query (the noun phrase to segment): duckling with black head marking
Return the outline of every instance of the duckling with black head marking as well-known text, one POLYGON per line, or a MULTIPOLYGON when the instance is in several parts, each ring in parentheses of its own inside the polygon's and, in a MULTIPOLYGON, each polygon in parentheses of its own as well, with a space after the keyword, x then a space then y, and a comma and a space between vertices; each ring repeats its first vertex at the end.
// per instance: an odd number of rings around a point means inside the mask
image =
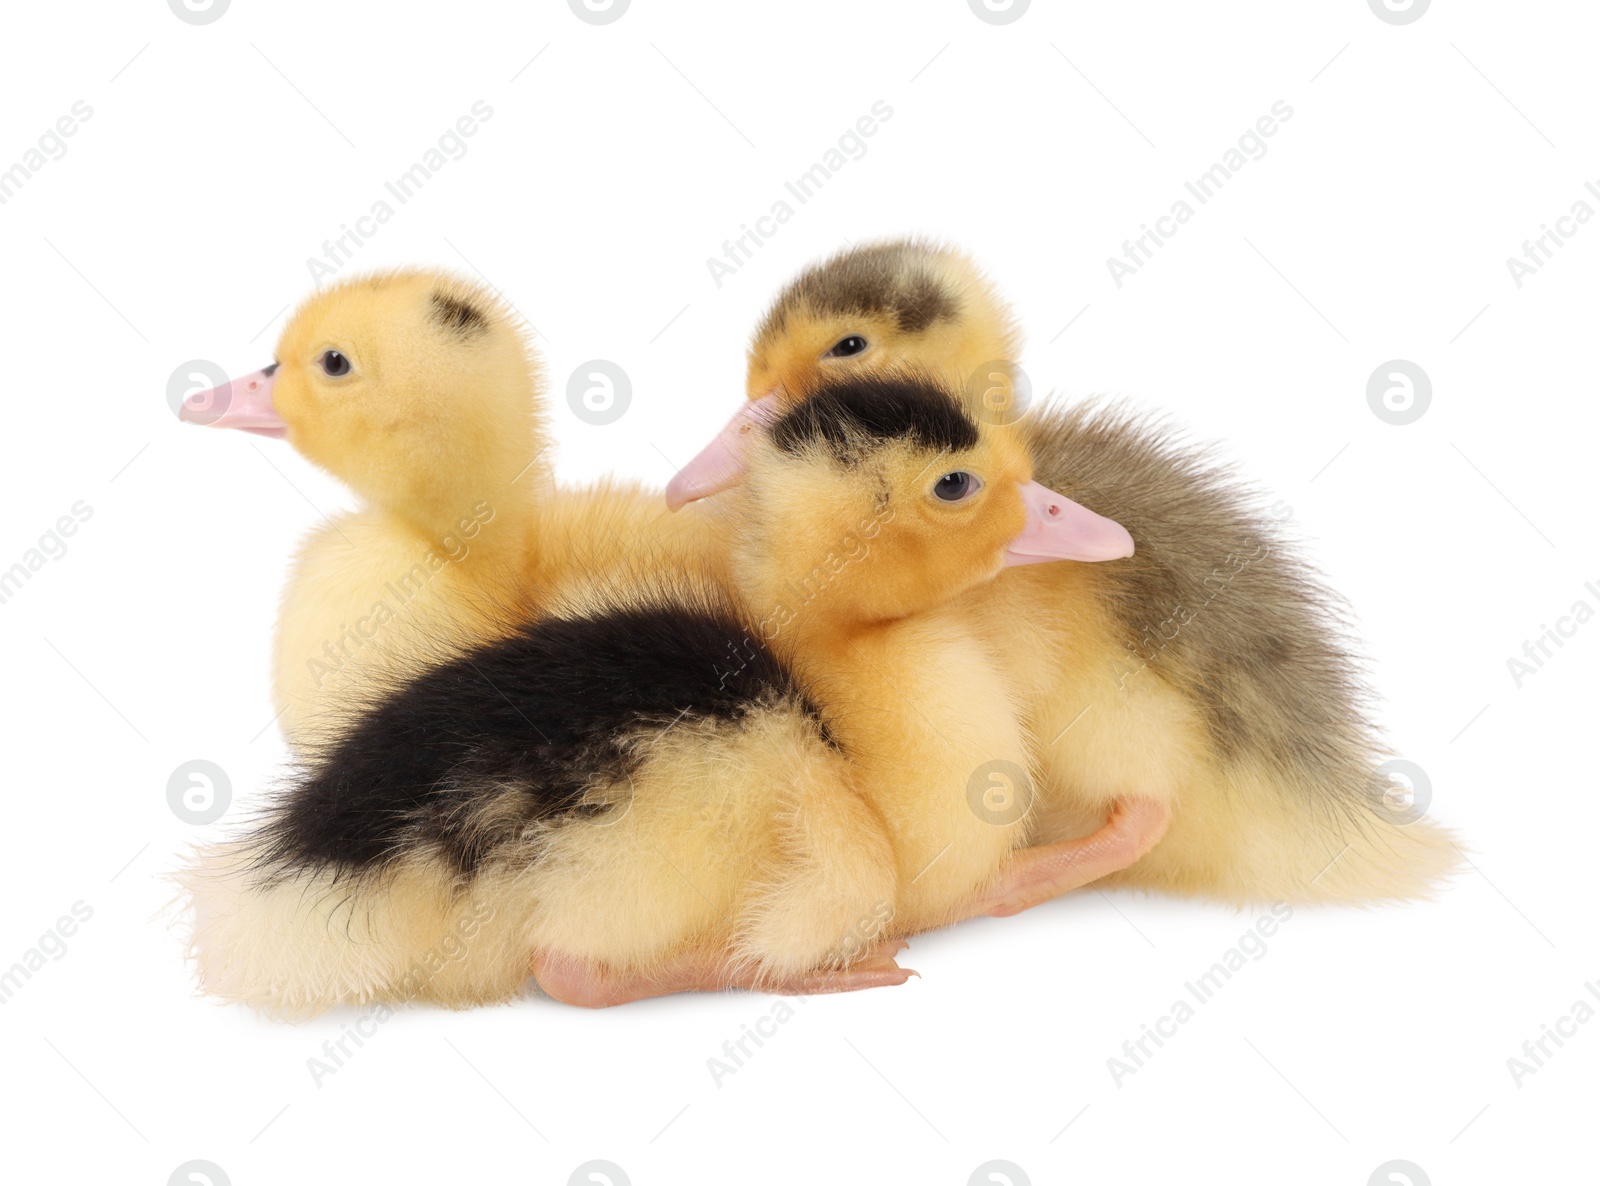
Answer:
POLYGON ((783 290, 758 327, 748 353, 747 393, 753 400, 777 391, 797 400, 822 383, 908 365, 960 384, 982 363, 1015 359, 1016 333, 1012 318, 974 262, 954 249, 925 240, 899 240, 854 247, 804 271, 783 290))
POLYGON ((1016 441, 973 420, 956 395, 921 377, 890 374, 828 383, 753 439, 735 521, 751 525, 735 548, 734 577, 748 608, 765 623, 765 641, 794 668, 851 757, 857 782, 884 820, 894 847, 899 882, 896 933, 909 933, 950 921, 995 880, 1007 854, 1023 842, 1033 824, 1025 810, 1003 818, 974 806, 971 789, 983 768, 1036 769, 1037 759, 1024 734, 1021 698, 991 649, 969 629, 963 596, 992 582, 1004 568, 1050 560, 1104 561, 1129 555, 1134 547, 1127 531, 1031 480, 1031 461, 1016 441), (853 524, 865 544, 847 566, 823 562, 840 547, 840 524, 853 524))
MULTIPOLYGON (((1015 686, 995 664, 995 654, 965 626, 962 604, 990 587, 1003 569, 1055 560, 1104 561, 1126 556, 1133 546, 1127 531, 1031 480, 1031 462, 1013 438, 973 419, 952 391, 913 373, 832 378, 782 416, 761 418, 745 445, 746 478, 731 497, 732 579, 754 633, 727 649, 738 672, 751 646, 778 656, 812 700, 847 759, 850 781, 888 837, 896 886, 892 911, 866 914, 875 936, 905 935, 1059 890, 1069 878, 1078 886, 1133 864, 1158 838, 1167 818, 1159 805, 1135 797, 1093 836, 1026 852, 1008 864, 1005 855, 1038 830, 1023 787, 1014 809, 992 810, 983 800, 986 770, 1035 771, 1039 757, 1025 735, 1015 686)), ((645 975, 545 957, 535 963, 539 982, 569 1001, 606 1005, 661 993, 750 984, 726 974, 712 941, 645 975)), ((803 896, 789 909, 771 912, 807 934, 818 930, 803 896)), ((850 850, 842 842, 831 849, 835 861, 850 850)))
POLYGON ((957 250, 928 240, 910 239, 860 245, 807 269, 783 289, 758 326, 747 356, 747 394, 752 405, 733 419, 718 439, 674 476, 665 495, 674 509, 728 487, 740 472, 740 441, 763 417, 796 406, 821 385, 909 368, 958 389, 973 376, 996 367, 1009 374, 1017 353, 1016 332, 1011 314, 975 263, 957 250))

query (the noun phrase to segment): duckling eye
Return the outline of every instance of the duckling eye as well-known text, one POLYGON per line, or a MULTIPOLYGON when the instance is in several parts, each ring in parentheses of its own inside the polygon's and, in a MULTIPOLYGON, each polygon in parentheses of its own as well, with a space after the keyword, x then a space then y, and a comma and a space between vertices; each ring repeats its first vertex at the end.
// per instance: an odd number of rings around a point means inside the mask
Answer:
POLYGON ((866 339, 859 335, 851 335, 839 340, 823 357, 849 357, 860 353, 867 349, 868 343, 866 339))
POLYGON ((959 502, 975 494, 982 486, 982 480, 975 475, 965 471, 955 471, 944 475, 937 480, 933 489, 934 496, 945 502, 959 502))
POLYGON ((331 377, 340 377, 350 372, 350 362, 346 357, 336 350, 328 350, 319 358, 319 363, 325 374, 331 377))

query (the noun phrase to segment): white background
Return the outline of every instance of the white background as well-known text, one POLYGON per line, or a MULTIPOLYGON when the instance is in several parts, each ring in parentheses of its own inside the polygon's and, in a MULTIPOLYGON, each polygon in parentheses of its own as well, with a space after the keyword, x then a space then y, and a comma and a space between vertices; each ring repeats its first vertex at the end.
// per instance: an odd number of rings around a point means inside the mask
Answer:
POLYGON ((1064 5, 1038 0, 1015 24, 984 24, 962 2, 635 3, 617 23, 595 28, 557 2, 433 6, 237 0, 217 22, 196 27, 147 2, 17 6, 8 11, 0 102, 0 168, 10 167, 80 98, 94 115, 0 210, 5 431, 0 437, 0 568, 17 561, 79 499, 94 514, 1 610, 7 773, 0 967, 11 965, 80 900, 94 915, 0 1010, 9 1179, 163 1184, 181 1163, 205 1158, 235 1183, 480 1180, 561 1183, 590 1158, 614 1161, 632 1182, 966 1182, 980 1163, 1004 1158, 1034 1183, 1202 1180, 1363 1185, 1389 1159, 1414 1161, 1434 1184, 1593 1180, 1600 1022, 1586 1024, 1518 1087, 1506 1063, 1600 981, 1591 856, 1600 819, 1592 761, 1600 624, 1588 623, 1519 689, 1506 661, 1581 599, 1600 610, 1600 552, 1593 532, 1597 220, 1518 288, 1504 261, 1600 182, 1592 86, 1597 18, 1586 4, 1437 3, 1414 25, 1390 26, 1361 3, 1064 5), (235 375, 267 363, 287 310, 313 285, 307 263, 481 98, 494 116, 343 270, 426 262, 488 277, 539 330, 554 386, 564 480, 615 470, 663 484, 742 396, 743 345, 765 302, 798 267, 853 240, 919 230, 973 250, 1017 306, 1036 388, 1111 393, 1170 411, 1293 509, 1297 531, 1353 609, 1394 747, 1431 776, 1433 813, 1466 836, 1473 862, 1437 902, 1385 909, 1298 909, 1268 947, 1134 1076, 1116 1085, 1106 1062, 1233 944, 1260 911, 1085 891, 1012 920, 983 920, 915 942, 907 987, 808 1002, 719 1087, 706 1063, 777 1003, 747 994, 672 999, 590 1014, 532 999, 475 1013, 402 1012, 319 1087, 306 1066, 354 1015, 289 1026, 194 998, 160 878, 201 833, 167 808, 167 777, 191 758, 219 762, 244 807, 287 758, 269 706, 268 642, 286 559, 298 536, 351 499, 281 443, 179 426, 165 401, 174 368, 200 357, 235 375), (1281 98, 1295 111, 1267 147, 1120 289, 1105 264, 1281 98), (880 99, 894 110, 867 148, 719 288, 705 264, 880 99), (580 424, 560 398, 572 369, 597 356, 628 370, 633 406, 609 427, 580 424), (1367 376, 1399 357, 1431 376, 1434 402, 1415 424, 1385 424, 1366 404, 1367 376))

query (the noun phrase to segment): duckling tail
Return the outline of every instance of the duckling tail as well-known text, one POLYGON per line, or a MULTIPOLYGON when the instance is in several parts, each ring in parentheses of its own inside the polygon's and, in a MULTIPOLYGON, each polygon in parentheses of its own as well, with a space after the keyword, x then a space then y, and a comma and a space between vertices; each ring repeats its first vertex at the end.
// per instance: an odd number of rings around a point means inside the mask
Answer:
POLYGON ((1293 785, 1280 771, 1235 764, 1203 793, 1187 795, 1175 806, 1172 824, 1164 841, 1133 867, 1107 881, 1245 903, 1379 902, 1431 898, 1466 859, 1456 834, 1416 811, 1399 811, 1379 797, 1311 790, 1293 785))
POLYGON ((529 975, 525 929, 529 895, 518 891, 515 875, 484 873, 464 892, 442 863, 412 860, 359 874, 312 868, 277 873, 263 866, 260 840, 243 839, 203 847, 176 877, 181 889, 180 905, 190 929, 190 952, 202 992, 225 1000, 242 1002, 287 1019, 315 1016, 339 1004, 392 1006, 413 1000, 461 1007, 507 1000, 519 994, 529 975))

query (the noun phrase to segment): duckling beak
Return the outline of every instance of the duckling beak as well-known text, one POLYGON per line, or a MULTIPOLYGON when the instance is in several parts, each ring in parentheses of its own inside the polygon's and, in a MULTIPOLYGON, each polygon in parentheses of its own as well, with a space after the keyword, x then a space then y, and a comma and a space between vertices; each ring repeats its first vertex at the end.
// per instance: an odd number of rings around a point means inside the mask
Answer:
POLYGON ((735 483, 743 473, 745 466, 745 453, 750 434, 769 424, 776 417, 779 394, 775 391, 749 403, 729 421, 712 442, 683 467, 667 485, 666 500, 670 509, 676 511, 688 503, 722 491, 735 483))
POLYGON ((1028 526, 1008 547, 1004 561, 1007 567, 1066 559, 1094 562, 1133 556, 1135 548, 1133 538, 1124 527, 1031 480, 1021 488, 1028 515, 1028 526))
POLYGON ((278 363, 211 389, 195 393, 185 399, 179 411, 179 420, 221 428, 237 428, 263 435, 279 438, 285 437, 286 426, 275 410, 272 399, 274 376, 278 363))

